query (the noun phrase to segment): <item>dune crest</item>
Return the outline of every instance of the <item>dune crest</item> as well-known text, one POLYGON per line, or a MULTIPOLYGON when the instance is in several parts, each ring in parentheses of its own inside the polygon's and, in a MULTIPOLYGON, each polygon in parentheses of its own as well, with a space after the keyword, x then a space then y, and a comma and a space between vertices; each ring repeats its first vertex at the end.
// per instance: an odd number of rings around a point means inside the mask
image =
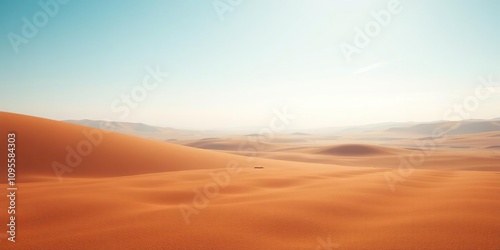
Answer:
POLYGON ((320 154, 332 155, 347 156, 371 156, 393 154, 402 153, 404 150, 392 148, 379 146, 359 144, 342 144, 338 145, 323 147, 316 150, 315 149, 315 153, 320 154))

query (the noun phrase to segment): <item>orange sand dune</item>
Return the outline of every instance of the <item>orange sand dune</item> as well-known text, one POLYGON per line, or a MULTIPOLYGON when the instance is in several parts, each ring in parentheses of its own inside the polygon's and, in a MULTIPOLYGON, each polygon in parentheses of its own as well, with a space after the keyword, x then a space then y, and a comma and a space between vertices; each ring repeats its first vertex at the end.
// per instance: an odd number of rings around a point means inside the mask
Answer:
MULTIPOLYGON (((52 177, 56 176, 55 165, 57 170, 69 168, 63 177, 91 177, 118 176, 206 168, 206 169, 223 167, 227 161, 236 156, 202 150, 120 134, 83 126, 43 119, 2 112, 0 116, 2 123, 1 127, 4 134, 11 131, 17 133, 17 145, 19 154, 18 163, 23 167, 19 169, 20 178, 36 176, 52 177)), ((1 147, 7 147, 4 142, 1 147)))
MULTIPOLYGON (((419 169, 399 180, 391 191, 385 177, 387 173, 402 174, 392 166, 371 167, 374 157, 359 157, 358 163, 369 167, 356 167, 258 159, 174 145, 113 133, 105 135, 102 143, 59 182, 51 167, 53 161, 64 161, 66 144, 75 147, 83 137, 82 132, 89 128, 32 117, 5 113, 0 113, 1 135, 14 130, 17 134, 18 166, 17 243, 10 243, 0 234, 0 248, 6 249, 283 249, 500 249, 500 171, 475 171, 419 169), (231 161, 236 168, 226 168, 231 161), (252 165, 260 165, 262 169, 255 169, 252 165)), ((0 208, 7 208, 7 200, 0 198, 0 208)), ((474 164, 474 157, 468 162, 453 162, 453 164, 474 164)), ((446 165, 452 159, 444 157, 440 163, 446 165)), ((7 220, 5 211, 0 218, 3 224, 7 220)), ((0 143, 2 152, 6 150, 5 143, 0 143)))

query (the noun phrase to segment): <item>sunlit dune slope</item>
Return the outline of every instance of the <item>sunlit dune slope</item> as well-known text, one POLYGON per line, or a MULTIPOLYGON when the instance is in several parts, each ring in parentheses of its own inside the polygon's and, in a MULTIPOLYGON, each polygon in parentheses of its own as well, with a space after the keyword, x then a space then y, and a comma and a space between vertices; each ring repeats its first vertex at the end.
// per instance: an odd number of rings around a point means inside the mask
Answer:
MULTIPOLYGON (((33 176, 56 176, 58 172, 68 177, 90 177, 119 176, 182 170, 218 168, 224 167, 228 160, 237 156, 176 145, 107 131, 73 124, 28 116, 1 112, 0 117, 1 123, 0 127, 2 135, 12 132, 16 132, 16 143, 19 178, 25 178, 33 176)), ((2 150, 6 148, 6 143, 1 143, 2 150)))

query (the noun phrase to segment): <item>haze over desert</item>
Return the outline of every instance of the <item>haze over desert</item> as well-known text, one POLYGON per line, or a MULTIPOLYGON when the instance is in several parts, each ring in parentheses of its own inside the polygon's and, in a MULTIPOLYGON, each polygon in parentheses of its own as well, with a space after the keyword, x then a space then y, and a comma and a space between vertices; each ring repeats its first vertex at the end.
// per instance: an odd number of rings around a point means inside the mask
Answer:
POLYGON ((95 250, 125 249, 206 250, 331 250, 335 249, 428 250, 500 250, 500 31, 500 0, 438 0, 212 0, 208 1, 138 0, 46 0, 26 1, 0 0, 0 130, 0 249, 95 250))

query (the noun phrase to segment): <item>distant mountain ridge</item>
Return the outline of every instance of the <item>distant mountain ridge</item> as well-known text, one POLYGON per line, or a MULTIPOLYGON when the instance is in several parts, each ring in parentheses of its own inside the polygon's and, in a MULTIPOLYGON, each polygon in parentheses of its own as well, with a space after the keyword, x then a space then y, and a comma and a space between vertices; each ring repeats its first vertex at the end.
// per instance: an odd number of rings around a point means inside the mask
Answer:
MULTIPOLYGON (((422 122, 392 122, 372 124, 357 126, 335 127, 329 128, 311 129, 297 130, 290 134, 295 136, 316 134, 317 135, 342 135, 372 133, 405 133, 426 136, 430 136, 437 129, 441 129, 447 131, 447 135, 470 134, 496 131, 500 131, 500 118, 485 120, 479 120, 475 119, 459 121, 444 121, 422 122), (451 130, 449 129, 453 127, 457 127, 451 130)), ((85 119, 83 120, 65 120, 65 122, 123 133, 149 138, 164 140, 205 136, 205 137, 225 135, 246 135, 245 130, 236 129, 220 130, 191 130, 154 126, 142 123, 121 122, 92 120, 85 119)), ((257 127, 253 130, 259 131, 257 127)))
POLYGON ((91 120, 86 119, 82 120, 64 120, 63 122, 73 123, 74 124, 96 128, 126 134, 152 139, 166 140, 179 138, 180 137, 185 137, 196 136, 200 135, 201 131, 178 129, 148 125, 143 123, 119 122, 111 121, 95 120, 91 120))

